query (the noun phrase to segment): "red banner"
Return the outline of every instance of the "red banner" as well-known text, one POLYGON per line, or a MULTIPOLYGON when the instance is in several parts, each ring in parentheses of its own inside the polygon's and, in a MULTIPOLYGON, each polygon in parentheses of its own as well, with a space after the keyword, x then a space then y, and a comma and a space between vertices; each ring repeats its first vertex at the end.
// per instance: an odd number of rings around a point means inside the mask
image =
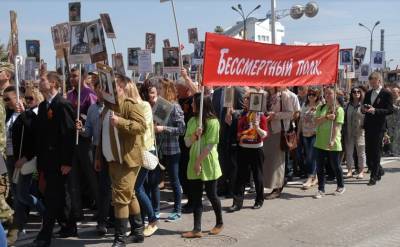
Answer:
POLYGON ((336 82, 337 77, 339 45, 309 46, 275 45, 259 43, 251 41, 247 41, 210 33, 206 33, 203 84, 209 86, 289 86, 331 84, 336 82))

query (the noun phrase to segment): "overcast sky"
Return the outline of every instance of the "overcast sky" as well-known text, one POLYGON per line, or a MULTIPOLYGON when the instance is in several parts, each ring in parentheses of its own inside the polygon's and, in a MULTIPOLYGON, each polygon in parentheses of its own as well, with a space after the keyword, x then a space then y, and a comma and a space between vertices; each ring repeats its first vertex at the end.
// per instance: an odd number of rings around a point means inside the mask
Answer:
MULTIPOLYGON (((380 50, 380 29, 385 29, 385 42, 386 60, 395 59, 389 64, 392 68, 400 64, 400 17, 398 13, 400 9, 400 0, 316 0, 320 8, 318 15, 313 18, 302 17, 298 20, 294 20, 289 17, 280 20, 286 30, 283 42, 291 44, 295 41, 323 43, 339 43, 341 48, 353 48, 357 45, 365 46, 369 55, 369 43, 370 35, 367 30, 358 26, 359 21, 371 28, 378 19, 381 23, 374 32, 374 50, 380 50)), ((169 38, 172 46, 176 46, 177 42, 170 2, 162 3, 158 0, 82 0, 82 21, 89 21, 99 18, 99 13, 109 13, 117 36, 115 43, 117 52, 123 52, 126 65, 126 55, 128 47, 144 47, 145 32, 153 32, 157 34, 157 43, 156 54, 153 58, 153 62, 161 60, 162 44, 163 39, 169 38)), ((50 27, 56 24, 68 21, 68 1, 60 0, 0 0, 0 42, 7 44, 10 30, 9 15, 9 10, 15 10, 18 15, 20 50, 22 55, 26 55, 25 39, 38 39, 41 43, 41 57, 47 62, 50 69, 55 67, 55 53, 52 42, 50 27)), ((270 0, 248 0, 236 1, 226 0, 175 0, 176 11, 181 39, 185 47, 184 53, 189 53, 193 51, 193 45, 188 43, 187 29, 194 27, 199 28, 199 38, 204 40, 204 33, 208 31, 212 32, 217 24, 225 28, 241 20, 240 16, 232 10, 231 6, 241 3, 246 13, 261 3, 261 8, 254 13, 254 17, 263 18, 270 9, 270 0)), ((296 4, 306 4, 308 0, 277 0, 277 9, 287 9, 296 4)), ((110 55, 113 50, 111 41, 107 40, 107 48, 110 55)))

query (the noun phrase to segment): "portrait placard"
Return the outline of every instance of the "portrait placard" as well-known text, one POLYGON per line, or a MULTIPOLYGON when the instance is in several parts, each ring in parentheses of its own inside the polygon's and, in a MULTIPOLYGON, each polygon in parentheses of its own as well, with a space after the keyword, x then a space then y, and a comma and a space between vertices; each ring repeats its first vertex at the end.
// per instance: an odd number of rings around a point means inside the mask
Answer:
POLYGON ((373 51, 372 54, 372 60, 371 58, 372 64, 372 68, 384 68, 385 56, 385 52, 383 51, 373 51))
POLYGON ((370 70, 369 64, 362 64, 360 67, 360 76, 358 78, 359 81, 368 81, 368 78, 370 70))
POLYGON ((141 74, 152 73, 153 71, 153 67, 151 59, 151 50, 139 50, 138 53, 138 57, 139 67, 138 65, 139 73, 141 74))
POLYGON ((27 57, 25 60, 25 74, 24 79, 27 80, 36 80, 36 73, 34 72, 38 71, 39 67, 39 63, 37 62, 35 57, 27 57))
POLYGON ((103 14, 100 14, 101 21, 103 25, 105 31, 108 38, 115 39, 116 37, 114 29, 112 25, 112 23, 109 14, 105 13, 101 13, 103 14))
POLYGON ((352 65, 353 60, 352 55, 352 49, 341 49, 340 52, 340 65, 352 65))
POLYGON ((91 62, 90 50, 88 40, 86 29, 87 24, 85 23, 78 23, 72 24, 71 22, 70 29, 70 50, 69 63, 72 64, 90 64, 91 62))
POLYGON ((155 104, 152 109, 153 111, 153 120, 157 123, 161 125, 166 125, 169 119, 171 113, 173 109, 173 104, 163 98, 159 96, 155 104))
POLYGON ((177 73, 180 71, 179 64, 179 51, 178 47, 173 47, 169 48, 163 48, 163 57, 164 69, 164 73, 177 73))
POLYGON ((233 107, 234 103, 234 87, 226 87, 224 90, 224 105, 222 106, 227 107, 233 107))
POLYGON ((69 23, 67 22, 59 24, 58 25, 58 29, 61 35, 62 42, 61 43, 61 47, 64 48, 69 48, 70 40, 70 30, 69 23))
POLYGON ((61 48, 62 38, 61 30, 59 30, 59 26, 57 24, 56 26, 52 26, 51 29, 52 36, 54 48, 56 49, 60 49, 61 48))
POLYGON ((194 46, 194 50, 193 59, 192 63, 196 65, 198 65, 203 64, 204 52, 204 45, 205 45, 204 41, 199 41, 201 42, 196 42, 194 46))
POLYGON ((87 23, 87 32, 89 44, 90 53, 91 57, 91 62, 94 63, 107 60, 107 55, 105 39, 103 30, 100 19, 87 23))
POLYGON ((122 54, 120 53, 115 53, 117 54, 112 54, 112 65, 114 72, 125 76, 126 75, 124 66, 122 54))
POLYGON ((105 102, 106 102, 112 105, 117 105, 118 103, 118 99, 116 89, 114 74, 112 68, 104 64, 100 63, 96 63, 96 65, 98 73, 99 78, 100 86, 105 102))
POLYGON ((128 63, 128 70, 133 70, 138 71, 139 62, 138 57, 138 51, 142 50, 141 49, 140 47, 135 47, 137 48, 128 48, 128 59, 127 57, 128 63))
POLYGON ((356 46, 354 56, 354 58, 360 59, 361 63, 363 62, 366 52, 367 48, 366 47, 356 46))
POLYGON ((194 43, 198 42, 198 32, 197 28, 192 28, 188 29, 188 31, 189 43, 196 44, 194 43))
POLYGON ((170 47, 170 43, 169 39, 165 39, 163 40, 164 48, 170 48, 171 46, 170 47))
POLYGON ((70 3, 69 4, 69 22, 80 22, 81 20, 81 3, 79 2, 72 2, 70 3))
POLYGON ((155 54, 156 42, 156 34, 154 33, 146 33, 145 38, 145 49, 147 50, 151 50, 153 54, 154 52, 155 54))
POLYGON ((34 58, 35 58, 37 63, 41 62, 40 61, 40 41, 38 40, 26 40, 26 47, 27 57, 34 58))
POLYGON ((250 99, 249 111, 260 112, 262 111, 263 99, 264 98, 263 95, 265 94, 261 93, 250 93, 250 99))
POLYGON ((154 67, 154 74, 157 76, 162 76, 163 74, 163 63, 161 62, 155 62, 154 67))
POLYGON ((186 55, 182 55, 182 64, 188 71, 191 66, 191 62, 192 58, 190 54, 184 54, 186 55))
POLYGON ((18 36, 17 17, 17 13, 14 11, 10 11, 10 17, 11 31, 11 35, 9 41, 9 48, 10 52, 9 53, 8 60, 14 62, 15 58, 19 53, 19 43, 18 36))

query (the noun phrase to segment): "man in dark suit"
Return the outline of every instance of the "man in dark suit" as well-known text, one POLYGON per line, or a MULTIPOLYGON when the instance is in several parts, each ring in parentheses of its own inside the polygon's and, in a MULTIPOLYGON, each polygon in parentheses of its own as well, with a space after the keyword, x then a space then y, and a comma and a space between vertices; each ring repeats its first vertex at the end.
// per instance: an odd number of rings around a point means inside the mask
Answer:
MULTIPOLYGON (((225 118, 229 109, 224 107, 224 103, 225 87, 221 87, 214 90, 212 97, 212 102, 216 115, 219 120, 221 124, 220 133, 220 140, 218 146, 219 159, 223 175, 218 182, 218 194, 221 196, 225 196, 229 197, 232 196, 234 183, 236 172, 237 167, 236 158, 236 154, 237 148, 235 140, 232 140, 232 131, 236 130, 236 126, 232 126, 230 121, 225 118)), ((243 109, 244 103, 244 97, 245 91, 243 87, 234 87, 234 93, 233 108, 229 110, 230 113, 234 111, 243 109)), ((231 119, 232 114, 229 114, 231 119)))
POLYGON ((64 99, 57 89, 61 86, 62 82, 59 76, 56 72, 49 72, 42 77, 39 86, 42 93, 45 97, 45 99, 39 106, 37 121, 34 124, 35 132, 39 138, 36 138, 37 142, 37 149, 36 153, 39 172, 44 175, 46 186, 44 193, 44 198, 47 209, 43 217, 42 227, 37 237, 31 246, 38 247, 46 247, 50 246, 52 234, 56 218, 63 214, 63 209, 65 205, 65 187, 68 175, 71 170, 75 132, 74 121, 74 112, 71 104, 64 99))
POLYGON ((378 72, 373 72, 369 77, 370 86, 373 88, 367 92, 364 99, 362 111, 365 113, 364 127, 365 131, 366 155, 368 167, 371 173, 368 185, 370 186, 375 185, 377 181, 379 181, 384 173, 382 166, 380 164, 383 137, 386 125, 386 116, 393 113, 393 101, 391 93, 382 86, 383 82, 381 74, 378 72))

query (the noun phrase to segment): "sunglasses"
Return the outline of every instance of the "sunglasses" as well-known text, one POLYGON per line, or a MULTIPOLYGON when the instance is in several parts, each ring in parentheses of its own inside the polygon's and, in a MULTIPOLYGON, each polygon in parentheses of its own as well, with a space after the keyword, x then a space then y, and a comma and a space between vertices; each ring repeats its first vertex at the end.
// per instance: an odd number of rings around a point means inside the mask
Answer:
POLYGON ((316 97, 316 94, 308 94, 309 98, 311 96, 312 97, 316 97))
POLYGON ((25 96, 25 100, 28 101, 32 101, 34 98, 31 96, 25 96))
POLYGON ((357 90, 352 92, 354 94, 360 94, 362 92, 357 90))
POLYGON ((9 102, 11 99, 7 97, 2 99, 5 101, 3 102, 9 102))

